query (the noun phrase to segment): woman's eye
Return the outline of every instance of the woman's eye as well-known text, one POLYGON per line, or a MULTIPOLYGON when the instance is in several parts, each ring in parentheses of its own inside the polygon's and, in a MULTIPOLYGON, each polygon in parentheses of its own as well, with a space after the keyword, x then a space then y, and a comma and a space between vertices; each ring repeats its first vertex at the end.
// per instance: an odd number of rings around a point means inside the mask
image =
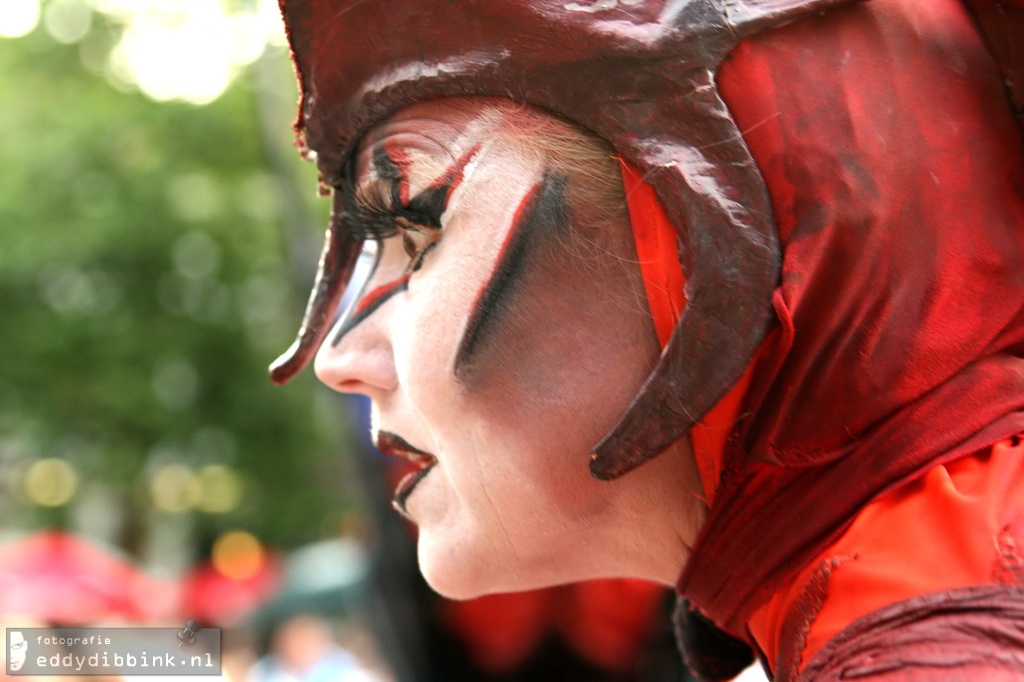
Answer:
POLYGON ((395 237, 400 238, 405 256, 408 260, 405 266, 407 272, 418 270, 425 256, 441 238, 443 206, 432 200, 416 198, 405 204, 400 203, 396 184, 371 183, 363 190, 353 183, 348 183, 341 190, 347 193, 346 216, 348 230, 354 237, 377 241, 390 240, 395 237))
POLYGON ((403 247, 410 260, 410 267, 413 271, 419 268, 426 253, 436 244, 440 237, 440 229, 411 225, 405 225, 400 228, 403 247))

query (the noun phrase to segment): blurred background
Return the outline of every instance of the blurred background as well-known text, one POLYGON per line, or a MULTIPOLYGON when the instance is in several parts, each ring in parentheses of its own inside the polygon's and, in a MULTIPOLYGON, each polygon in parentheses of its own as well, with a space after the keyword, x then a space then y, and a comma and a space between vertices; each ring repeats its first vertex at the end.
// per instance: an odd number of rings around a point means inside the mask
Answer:
POLYGON ((276 0, 0 0, 0 475, 0 619, 6 625, 153 625, 183 627, 186 619, 224 629, 224 680, 686 680, 674 649, 668 617, 673 597, 661 588, 637 581, 605 581, 458 603, 441 600, 426 587, 416 570, 413 532, 390 510, 391 489, 403 472, 373 449, 366 436, 364 403, 328 393, 307 372, 282 389, 269 384, 265 368, 293 339, 315 268, 329 203, 316 196, 315 170, 294 152, 290 127, 298 98, 276 0))

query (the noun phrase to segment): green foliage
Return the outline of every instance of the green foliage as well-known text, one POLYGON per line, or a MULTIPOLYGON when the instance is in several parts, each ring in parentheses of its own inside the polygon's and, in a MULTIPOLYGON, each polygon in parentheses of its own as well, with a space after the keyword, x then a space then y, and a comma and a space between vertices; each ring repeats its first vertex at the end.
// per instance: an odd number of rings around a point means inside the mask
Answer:
MULTIPOLYGON (((162 463, 228 464, 245 480, 243 505, 226 515, 191 512, 202 536, 230 527, 247 528, 269 542, 291 545, 320 535, 320 521, 345 504, 333 467, 337 444, 314 413, 316 395, 309 373, 284 389, 273 387, 266 378, 266 365, 289 344, 302 312, 279 217, 295 176, 268 170, 254 91, 242 80, 211 105, 161 104, 117 90, 81 66, 77 47, 54 44, 39 30, 21 39, 0 41, 0 294, 5 317, 0 327, 0 473, 12 482, 31 460, 61 456, 75 465, 84 481, 101 483, 121 498, 128 521, 150 514, 149 478, 162 463)), ((32 507, 12 489, 6 510, 32 507)), ((50 512, 35 514, 35 523, 54 522, 50 512)), ((311 233, 323 224, 318 217, 310 221, 311 233)), ((305 174, 312 195, 311 168, 305 174)))

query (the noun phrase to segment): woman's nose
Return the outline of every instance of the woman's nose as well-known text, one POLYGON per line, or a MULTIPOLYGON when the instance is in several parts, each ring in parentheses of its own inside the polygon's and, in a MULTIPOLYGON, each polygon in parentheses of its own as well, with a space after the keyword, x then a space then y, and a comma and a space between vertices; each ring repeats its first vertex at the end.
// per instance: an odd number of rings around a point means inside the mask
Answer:
POLYGON ((321 346, 315 358, 314 369, 319 380, 329 387, 340 392, 364 394, 373 399, 396 389, 398 384, 391 343, 386 333, 386 304, 352 326, 350 321, 343 319, 336 324, 321 346))

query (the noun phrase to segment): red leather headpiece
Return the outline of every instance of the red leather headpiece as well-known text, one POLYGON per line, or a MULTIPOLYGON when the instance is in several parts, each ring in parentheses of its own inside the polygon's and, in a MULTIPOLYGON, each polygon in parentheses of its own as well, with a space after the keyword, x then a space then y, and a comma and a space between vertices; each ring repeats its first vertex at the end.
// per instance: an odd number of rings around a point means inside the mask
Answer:
MULTIPOLYGON (((302 103, 297 128, 301 144, 315 152, 322 182, 329 187, 340 184, 356 142, 370 127, 413 103, 451 96, 477 95, 500 96, 541 107, 578 123, 609 141, 654 187, 680 237, 682 263, 687 276, 687 307, 660 362, 612 433, 596 446, 591 471, 600 478, 615 478, 660 452, 699 420, 741 376, 764 337, 772 318, 771 295, 779 280, 780 257, 772 211, 765 185, 739 130, 718 93, 714 77, 719 64, 743 38, 852 0, 643 0, 499 0, 448 2, 417 0, 281 0, 302 88, 302 103)), ((284 382, 304 366, 323 338, 358 254, 359 244, 347 237, 338 192, 319 276, 297 342, 270 370, 274 382, 284 382)))

